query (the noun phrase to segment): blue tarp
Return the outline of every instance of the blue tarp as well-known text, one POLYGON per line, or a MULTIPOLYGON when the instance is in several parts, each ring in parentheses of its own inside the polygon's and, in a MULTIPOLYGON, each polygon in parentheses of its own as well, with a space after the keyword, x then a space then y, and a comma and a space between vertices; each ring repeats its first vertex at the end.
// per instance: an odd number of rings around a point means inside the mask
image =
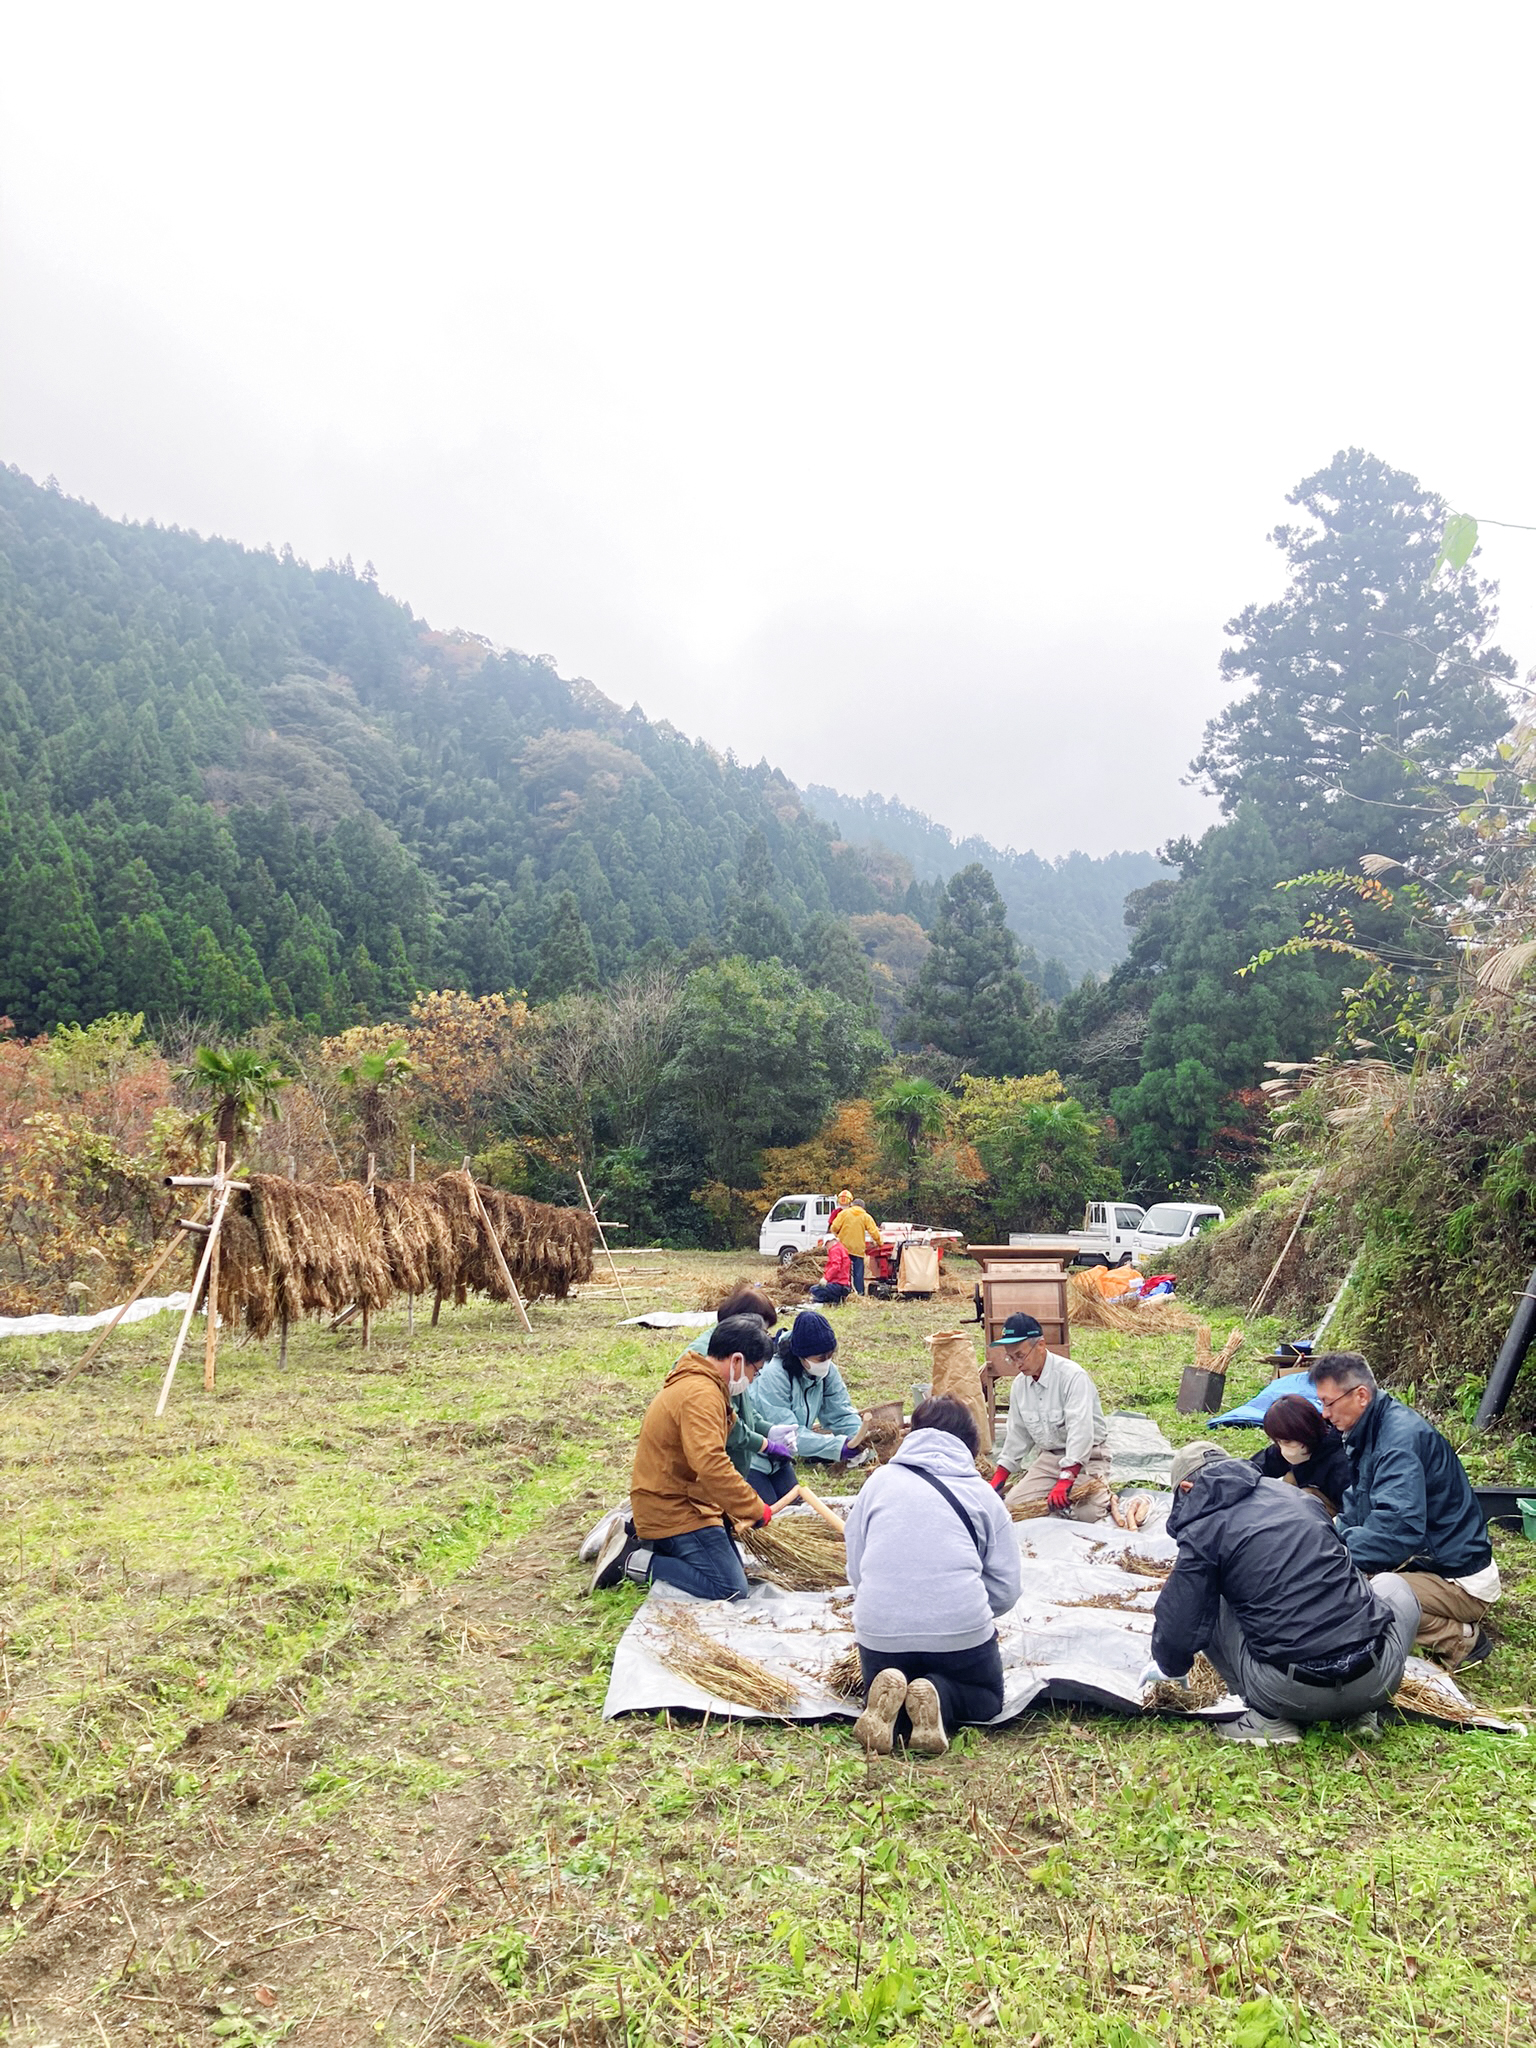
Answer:
POLYGON ((1321 1411, 1321 1404, 1309 1380, 1307 1372, 1303 1371, 1276 1378, 1240 1406, 1210 1419, 1206 1426, 1210 1428, 1225 1426, 1261 1426, 1264 1416, 1272 1402, 1284 1395, 1301 1394, 1321 1411))

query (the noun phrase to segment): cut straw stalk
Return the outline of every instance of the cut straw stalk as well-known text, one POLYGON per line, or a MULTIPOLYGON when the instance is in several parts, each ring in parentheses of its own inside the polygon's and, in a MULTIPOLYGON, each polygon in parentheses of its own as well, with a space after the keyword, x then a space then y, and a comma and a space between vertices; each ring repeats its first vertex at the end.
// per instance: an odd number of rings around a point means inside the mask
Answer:
POLYGON ((1462 1726, 1467 1726, 1474 1717, 1473 1710, 1432 1683, 1412 1676, 1405 1676, 1392 1699, 1392 1704, 1401 1711, 1413 1713, 1462 1726))
POLYGON ((1150 1579, 1164 1580, 1173 1569, 1173 1561, 1155 1558, 1143 1553, 1128 1549, 1118 1553, 1114 1561, 1120 1569, 1128 1573, 1150 1579))
POLYGON ((798 1691, 761 1664, 706 1636, 694 1615, 685 1609, 667 1616, 661 1624, 664 1637, 656 1652, 661 1662, 701 1690, 723 1700, 767 1714, 783 1715, 797 1703, 798 1691))
POLYGON ((865 1694, 860 1654, 857 1643, 851 1643, 837 1656, 823 1674, 823 1682, 832 1692, 848 1700, 862 1702, 865 1694))

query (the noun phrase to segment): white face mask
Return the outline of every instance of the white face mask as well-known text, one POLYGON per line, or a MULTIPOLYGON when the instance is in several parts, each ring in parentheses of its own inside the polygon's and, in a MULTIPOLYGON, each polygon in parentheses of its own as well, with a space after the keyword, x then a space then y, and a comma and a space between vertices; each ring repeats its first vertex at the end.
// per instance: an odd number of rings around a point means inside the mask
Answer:
POLYGON ((740 1397, 747 1392, 752 1382, 751 1376, 744 1368, 738 1375, 734 1375, 728 1382, 728 1392, 733 1397, 740 1397))
POLYGON ((803 1359, 801 1362, 806 1372, 817 1380, 825 1379, 831 1369, 831 1359, 803 1359))
POLYGON ((1308 1461, 1311 1455, 1309 1447, 1304 1444, 1282 1440, 1278 1442, 1277 1446, 1284 1460, 1289 1464, 1294 1466, 1308 1461))

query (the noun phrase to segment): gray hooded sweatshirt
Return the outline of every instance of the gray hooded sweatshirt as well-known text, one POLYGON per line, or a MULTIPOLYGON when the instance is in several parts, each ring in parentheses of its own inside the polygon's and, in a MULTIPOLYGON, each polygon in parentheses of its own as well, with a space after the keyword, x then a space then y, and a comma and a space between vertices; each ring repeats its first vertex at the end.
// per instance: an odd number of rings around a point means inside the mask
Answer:
POLYGON ((870 1650, 893 1653, 925 1650, 951 1652, 979 1647, 993 1638, 996 1618, 1015 1605, 1021 1590, 1020 1552, 1014 1522, 959 1439, 941 1430, 924 1429, 911 1432, 888 1465, 869 1476, 847 1516, 846 1539, 849 1580, 855 1590, 854 1624, 857 1643, 870 1650), (963 1506, 981 1544, 979 1550, 946 1498, 910 1468, 919 1466, 936 1475, 963 1506))

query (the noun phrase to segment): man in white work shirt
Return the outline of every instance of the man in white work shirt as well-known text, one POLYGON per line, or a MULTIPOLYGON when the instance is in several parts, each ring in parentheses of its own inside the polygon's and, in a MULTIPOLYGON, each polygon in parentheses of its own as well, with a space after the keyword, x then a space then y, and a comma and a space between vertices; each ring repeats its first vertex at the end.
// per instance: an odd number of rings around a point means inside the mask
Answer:
POLYGON ((991 1485, 1009 1502, 1046 1501, 1050 1509, 1087 1523, 1108 1517, 1110 1460, 1105 1420, 1096 1386, 1086 1371, 1067 1358, 1048 1351, 1039 1320, 1022 1311, 1007 1318, 997 1342, 1010 1348, 1018 1368, 1010 1395, 1007 1426, 991 1485), (1072 1489, 1081 1477, 1102 1482, 1089 1498, 1072 1501, 1072 1489))

